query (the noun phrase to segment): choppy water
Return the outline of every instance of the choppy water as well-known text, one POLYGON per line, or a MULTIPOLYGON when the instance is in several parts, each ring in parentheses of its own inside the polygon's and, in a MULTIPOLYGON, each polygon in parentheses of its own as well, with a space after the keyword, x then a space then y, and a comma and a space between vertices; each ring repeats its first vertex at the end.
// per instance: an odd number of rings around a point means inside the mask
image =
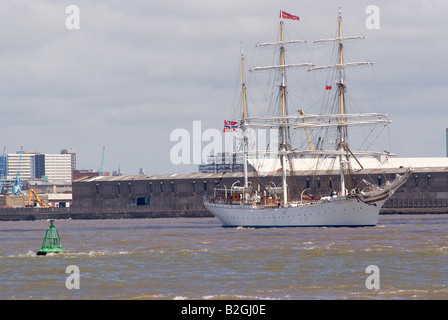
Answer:
POLYGON ((62 244, 67 253, 44 256, 36 256, 49 222, 44 221, 0 222, 0 299, 283 299, 448 299, 448 215, 381 215, 378 227, 354 228, 278 228, 264 229, 222 228, 216 218, 182 219, 76 220, 63 220, 54 222, 61 236, 62 244), (66 268, 72 264, 79 268, 79 289, 67 289, 66 282, 71 273, 66 273, 66 268), (366 280, 371 274, 365 270, 370 264, 378 267, 380 276, 374 280, 380 289, 367 289, 366 280))

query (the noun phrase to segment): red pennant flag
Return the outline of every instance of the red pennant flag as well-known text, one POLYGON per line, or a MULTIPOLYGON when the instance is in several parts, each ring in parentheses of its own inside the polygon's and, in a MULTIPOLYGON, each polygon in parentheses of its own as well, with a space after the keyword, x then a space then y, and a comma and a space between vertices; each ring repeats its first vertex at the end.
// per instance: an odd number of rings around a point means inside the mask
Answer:
POLYGON ((326 85, 325 89, 327 90, 331 90, 332 88, 332 86, 330 86, 326 85))
POLYGON ((284 19, 290 19, 299 21, 299 17, 288 13, 282 10, 280 12, 280 17, 284 19))

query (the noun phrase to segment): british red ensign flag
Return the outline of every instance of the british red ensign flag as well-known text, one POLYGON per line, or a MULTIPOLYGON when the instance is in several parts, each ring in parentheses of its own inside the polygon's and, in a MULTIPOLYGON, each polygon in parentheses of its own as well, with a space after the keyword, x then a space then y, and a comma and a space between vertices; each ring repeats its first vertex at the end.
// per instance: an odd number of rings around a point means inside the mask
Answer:
POLYGON ((280 12, 280 17, 284 19, 290 19, 299 21, 300 20, 298 16, 290 14, 282 10, 280 12))

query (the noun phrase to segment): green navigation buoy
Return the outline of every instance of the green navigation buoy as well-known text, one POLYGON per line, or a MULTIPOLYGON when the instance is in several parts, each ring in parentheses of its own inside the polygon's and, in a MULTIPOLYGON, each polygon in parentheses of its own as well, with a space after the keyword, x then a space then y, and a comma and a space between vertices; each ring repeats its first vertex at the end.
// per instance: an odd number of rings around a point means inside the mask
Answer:
POLYGON ((50 226, 46 231, 44 239, 42 245, 41 249, 37 251, 37 255, 45 255, 48 253, 64 253, 67 251, 63 250, 58 231, 54 225, 52 219, 50 222, 50 226))

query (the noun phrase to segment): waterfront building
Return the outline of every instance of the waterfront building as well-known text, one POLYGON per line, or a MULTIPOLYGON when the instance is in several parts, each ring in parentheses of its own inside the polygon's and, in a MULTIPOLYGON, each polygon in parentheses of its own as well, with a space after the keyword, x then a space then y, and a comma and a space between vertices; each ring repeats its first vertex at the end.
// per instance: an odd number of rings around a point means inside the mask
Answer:
MULTIPOLYGON (((213 196, 215 188, 231 190, 232 185, 238 180, 243 184, 243 174, 239 172, 227 172, 225 173, 204 173, 153 175, 113 176, 104 177, 96 176, 83 178, 73 183, 73 207, 106 211, 110 208, 124 208, 132 210, 181 216, 185 213, 203 215, 207 215, 207 211, 203 205, 203 200, 208 196, 213 196)), ((391 158, 382 170, 372 165, 355 171, 352 178, 355 185, 359 183, 364 179, 375 182, 380 185, 394 179, 396 174, 401 174, 408 165, 413 166, 414 172, 407 182, 397 190, 393 196, 383 206, 382 213, 448 213, 448 158, 391 158), (398 167, 392 168, 399 163, 398 167)), ((338 185, 340 176, 338 170, 328 171, 319 175, 297 164, 296 172, 287 174, 292 178, 290 187, 309 193, 319 196, 329 195, 334 187, 338 185)), ((263 172, 252 171, 248 176, 255 190, 262 194, 266 186, 273 184, 281 185, 281 172, 268 179, 263 172)))

